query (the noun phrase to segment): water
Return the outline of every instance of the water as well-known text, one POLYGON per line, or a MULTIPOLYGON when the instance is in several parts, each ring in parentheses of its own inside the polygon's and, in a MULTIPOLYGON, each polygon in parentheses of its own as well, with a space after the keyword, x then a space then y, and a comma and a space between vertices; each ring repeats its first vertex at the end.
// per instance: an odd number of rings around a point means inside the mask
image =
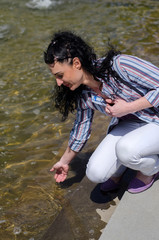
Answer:
MULTIPOLYGON (((0 115, 1 119, 0 124, 1 135, 0 140, 0 188, 1 192, 0 197, 0 231, 1 239, 39 240, 43 233, 58 214, 63 204, 63 195, 67 193, 67 189, 61 189, 54 181, 52 176, 49 172, 49 168, 60 158, 67 144, 67 140, 74 116, 70 116, 68 120, 64 123, 60 122, 58 113, 52 107, 50 101, 50 94, 53 87, 53 79, 47 68, 43 62, 43 52, 49 43, 50 37, 54 31, 61 29, 68 30, 72 30, 80 34, 84 39, 89 41, 94 47, 99 56, 105 51, 108 39, 124 53, 132 54, 151 61, 158 66, 159 44, 159 2, 148 0, 141 1, 133 0, 110 1, 98 0, 67 0, 54 1, 50 0, 0 0, 0 115)), ((84 151, 92 150, 99 140, 99 132, 98 128, 103 122, 103 128, 101 132, 105 131, 105 117, 99 115, 96 121, 92 137, 84 151)), ((70 176, 75 174, 71 171, 70 176)))

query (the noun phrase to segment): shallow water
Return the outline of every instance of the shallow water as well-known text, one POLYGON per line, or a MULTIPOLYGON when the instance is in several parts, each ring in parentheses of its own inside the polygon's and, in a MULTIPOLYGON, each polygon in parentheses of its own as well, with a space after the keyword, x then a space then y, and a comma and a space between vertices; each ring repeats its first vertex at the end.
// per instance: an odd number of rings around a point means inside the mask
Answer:
MULTIPOLYGON (((133 54, 148 60, 159 66, 158 62, 159 48, 159 2, 148 0, 141 1, 133 0, 110 1, 98 0, 88 0, 84 1, 70 0, 62 0, 58 1, 46 0, 0 0, 0 115, 1 119, 0 124, 1 135, 0 140, 0 188, 1 192, 0 197, 0 234, 2 239, 37 240, 55 218, 61 209, 63 202, 63 196, 67 191, 67 189, 61 189, 54 181, 52 176, 49 172, 49 168, 58 160, 67 145, 67 141, 74 116, 70 116, 66 123, 61 123, 58 113, 52 107, 50 101, 50 96, 54 81, 43 61, 43 52, 49 43, 50 37, 54 31, 61 29, 68 29, 76 32, 93 45, 98 55, 102 55, 105 51, 108 40, 124 53, 133 54)), ((86 152, 94 148, 99 143, 98 130, 99 125, 101 129, 101 121, 105 122, 109 121, 100 115, 95 121, 95 126, 92 138, 85 149, 86 152)), ((104 124, 102 132, 106 131, 104 124)))

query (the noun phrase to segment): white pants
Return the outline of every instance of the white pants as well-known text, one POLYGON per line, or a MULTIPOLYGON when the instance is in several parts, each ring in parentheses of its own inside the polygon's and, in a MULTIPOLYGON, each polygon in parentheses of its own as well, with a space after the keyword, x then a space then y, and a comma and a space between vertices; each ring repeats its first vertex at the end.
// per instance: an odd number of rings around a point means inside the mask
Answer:
POLYGON ((86 176, 92 181, 98 183, 104 182, 112 176, 117 177, 121 175, 125 171, 126 167, 136 170, 140 171, 145 175, 150 176, 158 172, 159 170, 159 126, 152 123, 138 122, 130 120, 122 121, 113 128, 113 129, 103 140, 99 145, 92 155, 87 165, 86 176))

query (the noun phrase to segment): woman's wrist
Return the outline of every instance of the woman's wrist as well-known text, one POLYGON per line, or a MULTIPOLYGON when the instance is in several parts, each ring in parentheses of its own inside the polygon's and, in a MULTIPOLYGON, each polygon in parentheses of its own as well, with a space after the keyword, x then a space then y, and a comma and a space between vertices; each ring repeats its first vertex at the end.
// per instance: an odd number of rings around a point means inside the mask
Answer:
POLYGON ((144 109, 152 107, 152 106, 145 97, 142 97, 132 102, 127 103, 129 104, 129 108, 128 108, 130 111, 132 113, 143 110, 144 109))
POLYGON ((136 105, 134 101, 132 102, 127 102, 127 107, 128 105, 127 110, 128 114, 130 113, 134 113, 139 110, 136 109, 136 105))
POLYGON ((62 157, 61 158, 59 161, 61 164, 67 164, 68 165, 71 161, 72 160, 62 157))
POLYGON ((68 147, 67 148, 60 160, 61 163, 64 164, 69 164, 77 154, 78 153, 72 150, 68 147))

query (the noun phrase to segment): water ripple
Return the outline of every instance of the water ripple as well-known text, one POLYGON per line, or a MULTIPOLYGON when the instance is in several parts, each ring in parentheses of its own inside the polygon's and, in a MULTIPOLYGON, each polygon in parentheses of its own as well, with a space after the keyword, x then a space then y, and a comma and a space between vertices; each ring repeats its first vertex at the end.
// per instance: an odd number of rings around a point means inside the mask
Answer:
POLYGON ((0 39, 2 39, 6 37, 10 32, 10 26, 6 24, 4 25, 0 25, 0 39))

